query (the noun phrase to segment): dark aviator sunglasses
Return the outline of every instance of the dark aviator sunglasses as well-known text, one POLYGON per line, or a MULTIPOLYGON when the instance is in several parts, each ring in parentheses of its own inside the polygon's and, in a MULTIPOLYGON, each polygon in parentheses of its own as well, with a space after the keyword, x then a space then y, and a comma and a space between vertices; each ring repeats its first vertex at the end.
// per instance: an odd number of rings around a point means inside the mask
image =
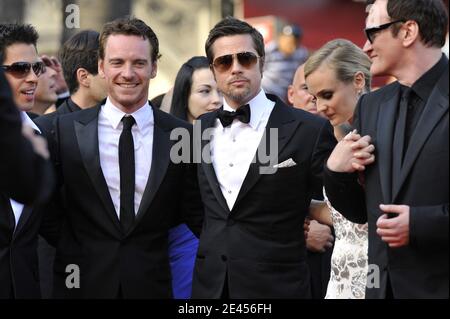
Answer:
POLYGON ((33 63, 25 62, 16 62, 10 65, 1 65, 0 67, 6 72, 12 75, 17 78, 22 78, 28 75, 31 69, 32 69, 36 76, 38 77, 46 71, 46 67, 44 63, 40 61, 38 62, 33 63))
POLYGON ((259 57, 255 53, 249 52, 241 52, 234 54, 230 54, 218 57, 214 60, 212 64, 215 70, 219 72, 225 72, 229 70, 233 64, 234 57, 236 57, 239 64, 246 68, 250 68, 256 64, 259 57))

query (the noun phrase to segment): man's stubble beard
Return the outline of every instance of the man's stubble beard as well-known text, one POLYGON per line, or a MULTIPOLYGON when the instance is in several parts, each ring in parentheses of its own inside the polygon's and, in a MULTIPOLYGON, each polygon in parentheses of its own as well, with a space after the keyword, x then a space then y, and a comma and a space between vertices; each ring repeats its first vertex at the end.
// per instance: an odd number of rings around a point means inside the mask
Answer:
POLYGON ((226 96, 238 104, 243 104, 248 103, 248 98, 250 97, 251 89, 250 87, 246 87, 240 92, 235 92, 236 90, 231 89, 227 92, 226 96))

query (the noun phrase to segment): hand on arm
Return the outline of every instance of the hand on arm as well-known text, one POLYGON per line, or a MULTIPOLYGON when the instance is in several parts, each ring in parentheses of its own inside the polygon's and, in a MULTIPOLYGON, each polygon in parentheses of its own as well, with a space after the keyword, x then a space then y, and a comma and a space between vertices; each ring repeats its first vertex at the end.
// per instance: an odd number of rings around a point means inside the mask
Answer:
POLYGON ((313 219, 321 223, 326 225, 333 226, 333 222, 331 216, 330 210, 325 202, 321 201, 312 200, 310 206, 309 212, 309 216, 313 219))
POLYGON ((335 238, 331 234, 331 230, 329 226, 323 225, 318 222, 312 219, 310 222, 306 239, 306 246, 308 250, 315 252, 319 252, 323 253, 327 249, 332 247, 335 238))
POLYGON ((367 165, 371 164, 375 161, 375 157, 373 153, 375 151, 375 147, 371 143, 371 137, 367 135, 362 138, 355 130, 349 134, 336 145, 327 162, 327 166, 331 171, 338 172, 352 173, 356 171, 363 171, 367 165))

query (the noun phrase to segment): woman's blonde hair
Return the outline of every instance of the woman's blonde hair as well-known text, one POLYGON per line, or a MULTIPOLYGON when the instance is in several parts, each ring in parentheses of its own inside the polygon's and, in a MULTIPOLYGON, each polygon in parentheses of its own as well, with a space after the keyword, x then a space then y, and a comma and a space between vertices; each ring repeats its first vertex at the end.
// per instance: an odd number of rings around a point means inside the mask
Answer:
POLYGON ((345 83, 351 83, 354 79, 354 75, 358 72, 363 72, 365 79, 365 91, 369 93, 371 85, 371 76, 370 72, 371 62, 368 56, 358 47, 350 41, 343 39, 335 39, 327 43, 308 58, 304 70, 306 78, 312 73, 325 63, 336 72, 337 79, 345 83))

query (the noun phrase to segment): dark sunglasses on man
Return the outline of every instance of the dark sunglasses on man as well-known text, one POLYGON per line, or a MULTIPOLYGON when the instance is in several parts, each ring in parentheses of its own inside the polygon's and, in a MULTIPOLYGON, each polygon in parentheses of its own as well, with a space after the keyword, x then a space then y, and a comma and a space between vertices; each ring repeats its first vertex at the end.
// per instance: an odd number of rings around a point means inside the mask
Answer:
POLYGON ((249 52, 242 52, 234 54, 230 54, 218 57, 213 61, 212 65, 216 71, 221 72, 225 72, 229 70, 233 64, 234 58, 236 57, 239 64, 246 68, 250 68, 254 66, 257 62, 259 57, 255 53, 249 52))
POLYGON ((376 27, 367 28, 364 30, 367 38, 371 44, 372 44, 375 38, 375 35, 379 33, 380 31, 384 30, 397 23, 403 23, 406 21, 402 20, 396 20, 385 24, 380 25, 376 27))
POLYGON ((45 73, 46 69, 45 65, 43 62, 39 61, 39 62, 32 63, 26 62, 16 62, 10 65, 1 65, 0 67, 6 72, 12 75, 17 78, 22 78, 26 77, 29 73, 32 68, 32 70, 38 78, 41 74, 45 73))

